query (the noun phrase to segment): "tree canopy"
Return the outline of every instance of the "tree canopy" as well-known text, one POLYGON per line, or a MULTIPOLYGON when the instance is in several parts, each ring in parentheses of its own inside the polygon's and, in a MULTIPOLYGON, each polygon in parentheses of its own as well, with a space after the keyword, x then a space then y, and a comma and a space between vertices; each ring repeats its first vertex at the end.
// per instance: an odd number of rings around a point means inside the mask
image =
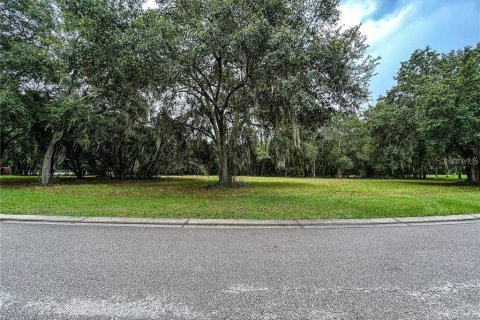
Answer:
POLYGON ((480 133, 480 43, 475 48, 469 47, 444 54, 437 53, 430 48, 415 51, 407 62, 403 63, 396 77, 397 83, 368 113, 368 120, 378 149, 377 154, 385 161, 398 164, 395 169, 401 177, 407 171, 418 171, 419 175, 425 175, 429 168, 442 159, 451 157, 456 158, 458 163, 453 165, 464 166, 470 182, 479 183, 480 133))
POLYGON ((347 28, 339 22, 339 0, 158 0, 156 9, 144 9, 142 0, 2 0, 0 4, 0 52, 1 162, 20 174, 42 173, 42 182, 48 184, 55 169, 67 169, 81 179, 86 174, 117 178, 149 178, 167 173, 218 174, 220 185, 233 185, 235 175, 351 176, 425 177, 431 171, 466 173, 473 184, 479 182, 480 118, 480 62, 479 45, 441 54, 429 48, 415 51, 401 66, 394 86, 372 106, 364 110, 369 98, 368 86, 378 60, 368 55, 366 41, 358 26, 347 28), (459 158, 461 163, 451 164, 450 158, 459 158))

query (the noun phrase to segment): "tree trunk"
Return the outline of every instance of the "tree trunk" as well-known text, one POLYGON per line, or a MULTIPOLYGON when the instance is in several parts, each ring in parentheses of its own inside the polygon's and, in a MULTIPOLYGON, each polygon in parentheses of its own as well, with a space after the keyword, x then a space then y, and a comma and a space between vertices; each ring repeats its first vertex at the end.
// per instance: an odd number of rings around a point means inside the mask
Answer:
POLYGON ((75 173, 77 180, 82 180, 84 176, 83 173, 83 169, 79 168, 81 169, 78 169, 75 173))
POLYGON ((230 164, 231 160, 228 153, 227 149, 225 145, 221 145, 219 148, 219 184, 226 186, 230 186, 233 185, 233 174, 232 167, 230 164))
POLYGON ((54 142, 50 142, 47 147, 47 149, 43 160, 41 181, 42 185, 46 185, 50 183, 51 179, 52 169, 53 157, 55 148, 55 144, 54 142))
POLYGON ((478 165, 474 163, 475 164, 471 164, 468 166, 470 171, 469 179, 469 183, 472 184, 480 184, 480 172, 479 167, 478 165))

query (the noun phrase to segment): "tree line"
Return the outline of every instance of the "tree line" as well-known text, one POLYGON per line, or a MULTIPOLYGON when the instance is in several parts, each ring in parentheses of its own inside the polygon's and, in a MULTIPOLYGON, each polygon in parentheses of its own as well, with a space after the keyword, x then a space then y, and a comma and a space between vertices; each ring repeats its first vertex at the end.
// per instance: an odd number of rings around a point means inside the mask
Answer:
POLYGON ((86 174, 122 179, 154 177, 163 174, 218 174, 220 184, 232 185, 236 175, 280 175, 297 176, 424 177, 432 171, 466 173, 471 183, 479 182, 480 118, 480 45, 440 55, 430 48, 415 51, 396 76, 396 85, 372 107, 362 110, 369 97, 368 86, 378 59, 367 54, 367 46, 358 26, 347 28, 339 23, 338 0, 159 0, 155 9, 144 9, 142 0, 2 0, 0 4, 0 50, 1 163, 12 167, 16 174, 42 174, 42 183, 48 184, 56 167, 71 170, 80 179, 86 174))

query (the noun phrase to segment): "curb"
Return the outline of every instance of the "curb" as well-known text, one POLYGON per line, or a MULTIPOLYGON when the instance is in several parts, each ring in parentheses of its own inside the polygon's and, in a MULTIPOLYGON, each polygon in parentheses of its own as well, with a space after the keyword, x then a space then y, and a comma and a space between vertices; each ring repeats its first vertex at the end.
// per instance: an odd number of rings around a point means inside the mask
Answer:
POLYGON ((385 218, 361 219, 328 219, 306 220, 257 220, 235 219, 186 219, 164 218, 132 218, 110 217, 83 217, 36 215, 20 215, 0 214, 0 221, 21 222, 67 223, 74 224, 144 225, 187 227, 194 227, 196 226, 211 227, 290 227, 303 228, 333 226, 362 226, 385 225, 401 225, 406 226, 416 224, 447 223, 480 220, 480 214, 451 215, 443 216, 411 217, 385 218))

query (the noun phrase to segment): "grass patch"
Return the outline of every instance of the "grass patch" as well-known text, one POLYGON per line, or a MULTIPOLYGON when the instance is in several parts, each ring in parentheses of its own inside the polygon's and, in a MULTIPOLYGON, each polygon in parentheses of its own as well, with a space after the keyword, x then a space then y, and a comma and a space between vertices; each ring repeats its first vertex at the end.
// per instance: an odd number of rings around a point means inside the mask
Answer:
POLYGON ((200 218, 281 219, 348 218, 363 218, 440 215, 472 213, 480 213, 480 188, 459 183, 453 177, 431 178, 424 180, 354 179, 335 179, 239 177, 241 188, 209 188, 215 181, 216 177, 171 177, 167 179, 118 181, 88 178, 80 182, 71 177, 60 177, 57 184, 45 187, 40 185, 38 177, 26 177, 0 176, 0 205, 1 213, 12 214, 35 214, 85 216, 165 217, 200 218))

